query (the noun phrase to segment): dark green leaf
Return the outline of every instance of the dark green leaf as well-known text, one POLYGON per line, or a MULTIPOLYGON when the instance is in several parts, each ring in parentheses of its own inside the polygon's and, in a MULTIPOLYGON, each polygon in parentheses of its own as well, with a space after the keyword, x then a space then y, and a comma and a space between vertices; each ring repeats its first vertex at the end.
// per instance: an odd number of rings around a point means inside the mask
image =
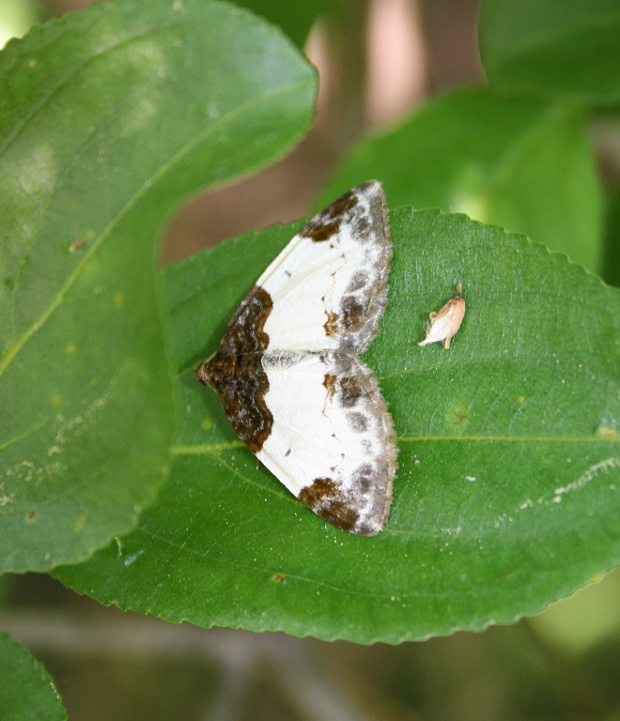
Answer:
POLYGON ((60 699, 51 679, 40 664, 35 660, 25 648, 13 640, 7 634, 0 633, 0 699, 0 708, 3 721, 63 721, 67 716, 61 704, 60 699))
POLYGON ((620 187, 619 185, 609 199, 607 207, 605 235, 605 245, 603 265, 603 277, 606 282, 620 288, 620 187))
POLYGON ((534 100, 503 97, 482 88, 450 94, 426 104, 417 114, 394 130, 360 144, 353 155, 343 164, 322 195, 319 204, 372 176, 383 182, 392 208, 405 204, 420 208, 438 207, 444 210, 463 212, 482 222, 501 225, 511 230, 523 233, 591 269, 598 269, 600 260, 602 200, 595 164, 581 110, 534 100))
POLYGON ((0 57, 0 266, 2 273, 0 288, 0 442, 3 472, 0 494, 0 566, 9 570, 43 569, 82 559, 116 535, 129 530, 165 480, 173 421, 169 366, 162 334, 154 262, 154 241, 173 206, 196 189, 224 182, 274 159, 292 145, 311 121, 315 86, 313 70, 280 32, 248 13, 211 0, 155 0, 149 3, 119 2, 97 5, 34 30, 22 41, 12 41, 0 57))
POLYGON ((292 2, 288 0, 236 0, 236 4, 248 8, 282 28, 298 47, 303 47, 313 23, 328 6, 329 0, 304 0, 304 2, 292 2))
POLYGON ((479 32, 481 55, 490 83, 499 88, 601 104, 617 104, 620 98, 620 6, 617 0, 491 0, 485 0, 482 6, 479 32))
POLYGON ((376 538, 353 537, 324 523, 291 496, 236 438, 213 392, 199 385, 192 369, 215 348, 231 313, 263 269, 299 227, 274 228, 224 244, 165 271, 174 346, 178 357, 181 422, 172 475, 156 504, 145 512, 138 529, 85 564, 57 570, 62 582, 97 599, 176 622, 186 619, 200 626, 220 625, 368 642, 396 642, 511 621, 565 595, 620 561, 620 392, 620 293, 565 259, 521 237, 475 223, 464 216, 403 209, 392 213, 394 256, 389 305, 366 360, 376 372, 394 418, 400 451, 392 512, 386 529, 376 538), (456 282, 463 282, 468 308, 462 328, 447 352, 440 345, 418 348, 430 311, 438 309, 453 293, 456 282))

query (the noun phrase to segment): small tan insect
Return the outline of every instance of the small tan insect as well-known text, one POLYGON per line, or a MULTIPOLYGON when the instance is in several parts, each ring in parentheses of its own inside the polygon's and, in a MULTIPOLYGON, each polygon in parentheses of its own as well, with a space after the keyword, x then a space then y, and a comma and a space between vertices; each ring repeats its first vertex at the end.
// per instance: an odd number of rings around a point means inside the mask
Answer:
POLYGON ((429 313, 430 323, 426 337, 423 341, 418 343, 420 347, 431 343, 443 341, 444 348, 449 350, 451 338, 455 336, 459 329, 465 313, 466 307, 465 301, 462 297, 462 283, 456 285, 456 295, 449 300, 439 311, 429 313))

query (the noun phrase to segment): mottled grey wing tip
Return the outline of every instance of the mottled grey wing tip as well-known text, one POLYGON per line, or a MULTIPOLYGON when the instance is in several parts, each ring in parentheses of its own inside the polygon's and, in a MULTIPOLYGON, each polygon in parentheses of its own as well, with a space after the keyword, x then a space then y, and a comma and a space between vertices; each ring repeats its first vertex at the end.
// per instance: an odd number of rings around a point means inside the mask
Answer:
POLYGON ((387 306, 388 279, 392 254, 392 244, 386 200, 381 183, 371 180, 352 189, 336 200, 324 210, 312 218, 299 235, 318 243, 327 242, 341 248, 344 255, 349 251, 357 260, 342 269, 342 275, 350 274, 347 284, 339 287, 341 296, 326 308, 327 320, 325 327, 327 334, 338 339, 340 347, 358 353, 364 351, 377 334, 379 320, 387 306))
POLYGON ((398 467, 397 457, 398 451, 392 417, 388 410, 387 403, 376 385, 377 395, 376 399, 377 411, 381 419, 383 428, 382 435, 382 444, 384 448, 383 457, 377 459, 377 473, 381 481, 375 484, 367 506, 361 510, 357 522, 351 532, 357 535, 366 536, 374 536, 381 532, 388 520, 392 502, 393 485, 398 467))
POLYGON ((365 350, 378 333, 378 325, 387 305, 388 281, 392 256, 392 243, 386 206, 382 188, 380 194, 371 193, 368 199, 369 211, 360 223, 366 239, 368 260, 365 265, 365 283, 364 275, 354 276, 342 302, 344 317, 350 319, 349 327, 343 328, 343 346, 360 353, 365 350))
POLYGON ((352 438, 341 466, 336 465, 330 469, 333 475, 317 478, 300 492, 299 498, 320 517, 341 529, 355 535, 374 536, 382 530, 388 518, 392 499, 393 482, 396 475, 398 451, 392 419, 373 372, 353 354, 333 351, 322 355, 328 369, 324 384, 328 391, 325 412, 330 418, 339 419, 334 425, 342 428, 344 437, 352 438))
POLYGON ((363 501, 358 493, 343 495, 341 485, 328 478, 316 478, 313 485, 303 488, 298 498, 319 517, 340 529, 352 534, 367 537, 375 536, 383 530, 389 516, 392 500, 393 484, 398 466, 397 461, 398 448, 396 444, 392 421, 384 401, 383 419, 385 427, 385 455, 379 459, 374 467, 361 472, 358 480, 359 487, 368 486, 373 490, 364 492, 363 501))

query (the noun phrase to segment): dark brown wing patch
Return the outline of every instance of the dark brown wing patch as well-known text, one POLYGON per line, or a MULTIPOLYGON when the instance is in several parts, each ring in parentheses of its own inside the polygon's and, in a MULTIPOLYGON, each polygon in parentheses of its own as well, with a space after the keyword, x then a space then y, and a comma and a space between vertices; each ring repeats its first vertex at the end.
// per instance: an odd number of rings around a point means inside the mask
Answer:
POLYGON ((220 351, 231 353, 252 353, 266 350, 269 343, 269 337, 264 331, 264 326, 273 308, 273 302, 269 293, 259 286, 254 286, 240 305, 228 324, 220 344, 220 351))
POLYGON ((320 517, 332 524, 346 531, 350 532, 355 528, 359 515, 350 499, 344 498, 336 483, 330 478, 318 478, 309 486, 302 489, 299 499, 320 517))
POLYGON ((352 190, 342 196, 321 212, 312 218, 310 222, 299 232, 301 236, 310 238, 316 242, 323 242, 328 240, 338 233, 341 224, 348 214, 357 204, 358 199, 352 190))
POLYGON ((270 295, 261 287, 255 286, 246 297, 230 321, 222 338, 219 350, 197 369, 196 374, 200 381, 208 385, 218 392, 226 415, 233 428, 243 442, 255 453, 260 451, 265 441, 270 435, 273 423, 273 417, 265 402, 265 396, 269 388, 269 382, 261 362, 262 354, 268 346, 269 338, 263 329, 273 305, 270 295))

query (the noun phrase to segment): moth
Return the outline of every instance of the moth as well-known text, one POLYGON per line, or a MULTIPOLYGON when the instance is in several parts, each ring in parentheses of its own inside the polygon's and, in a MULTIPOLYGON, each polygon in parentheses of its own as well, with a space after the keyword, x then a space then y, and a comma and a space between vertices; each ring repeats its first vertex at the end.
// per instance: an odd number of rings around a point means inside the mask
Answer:
POLYGON ((237 435, 286 488, 321 518, 343 530, 360 536, 373 536, 382 531, 390 510, 397 454, 393 423, 373 372, 358 358, 378 333, 378 324, 386 306, 392 246, 384 191, 378 181, 369 181, 350 190, 310 220, 266 269, 235 312, 224 333, 218 349, 195 371, 200 381, 218 392, 225 413, 237 435))

